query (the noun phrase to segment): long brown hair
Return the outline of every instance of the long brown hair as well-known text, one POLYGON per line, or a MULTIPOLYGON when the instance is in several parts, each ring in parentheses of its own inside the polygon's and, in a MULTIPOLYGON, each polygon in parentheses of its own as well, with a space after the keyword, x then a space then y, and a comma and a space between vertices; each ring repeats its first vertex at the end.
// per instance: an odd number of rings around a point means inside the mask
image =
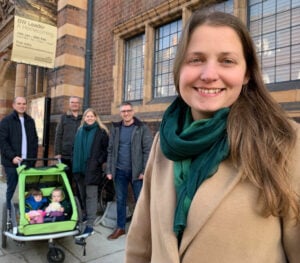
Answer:
POLYGON ((243 53, 247 67, 246 73, 249 78, 248 84, 242 87, 242 91, 238 99, 232 106, 228 118, 227 129, 230 146, 230 156, 235 166, 242 170, 243 175, 243 179, 249 179, 260 191, 262 199, 265 205, 265 215, 286 216, 291 210, 296 218, 300 221, 300 215, 298 197, 292 189, 288 176, 289 163, 290 155, 295 144, 296 138, 296 133, 286 115, 277 102, 272 98, 263 81, 256 53, 254 44, 245 25, 236 17, 227 13, 217 12, 210 12, 206 10, 195 12, 188 22, 182 33, 174 63, 174 81, 177 92, 179 93, 179 86, 180 70, 185 58, 185 54, 192 34, 196 28, 202 25, 216 26, 226 26, 232 28, 238 35, 243 48, 243 53))

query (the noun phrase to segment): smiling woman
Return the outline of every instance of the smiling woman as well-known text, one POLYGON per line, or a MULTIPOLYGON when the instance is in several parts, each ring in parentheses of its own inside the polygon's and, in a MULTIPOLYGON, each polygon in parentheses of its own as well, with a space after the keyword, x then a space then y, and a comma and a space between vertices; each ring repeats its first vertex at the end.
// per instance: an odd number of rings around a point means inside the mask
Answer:
POLYGON ((127 238, 126 251, 126 262, 150 262, 197 263, 241 263, 263 262, 294 263, 300 262, 300 253, 298 248, 300 240, 300 126, 287 118, 280 106, 273 100, 263 82, 253 42, 245 25, 236 17, 227 13, 211 12, 204 10, 193 14, 183 30, 174 63, 174 83, 179 95, 164 113, 159 132, 154 141, 145 172, 143 189, 134 213, 127 238))
POLYGON ((91 108, 85 110, 83 115, 81 124, 76 134, 75 138, 73 154, 72 170, 76 183, 80 197, 83 213, 87 220, 87 225, 81 236, 76 238, 86 237, 93 234, 93 224, 97 216, 98 196, 98 187, 102 179, 103 167, 106 162, 107 158, 108 134, 108 128, 103 124, 95 110, 91 108))

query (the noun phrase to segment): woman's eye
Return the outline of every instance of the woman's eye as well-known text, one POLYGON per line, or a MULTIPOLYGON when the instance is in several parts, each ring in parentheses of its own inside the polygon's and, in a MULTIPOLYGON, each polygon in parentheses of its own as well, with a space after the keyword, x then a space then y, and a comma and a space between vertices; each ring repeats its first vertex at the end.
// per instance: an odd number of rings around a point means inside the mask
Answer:
POLYGON ((197 57, 193 58, 188 59, 188 63, 190 64, 194 64, 201 63, 203 60, 197 57))
POLYGON ((224 59, 223 58, 222 63, 227 64, 234 64, 234 61, 231 59, 224 59))

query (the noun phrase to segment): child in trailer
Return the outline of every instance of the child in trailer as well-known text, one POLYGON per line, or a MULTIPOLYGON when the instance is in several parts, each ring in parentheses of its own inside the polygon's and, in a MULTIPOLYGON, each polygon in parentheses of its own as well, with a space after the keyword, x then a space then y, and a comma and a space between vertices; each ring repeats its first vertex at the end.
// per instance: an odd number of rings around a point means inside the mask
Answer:
POLYGON ((66 220, 70 218, 71 212, 71 206, 70 202, 66 199, 63 190, 60 188, 56 188, 52 191, 51 195, 49 205, 45 208, 46 216, 44 221, 47 222, 62 221, 66 220))
POLYGON ((43 211, 48 204, 48 201, 46 197, 43 197, 43 195, 42 191, 38 188, 33 188, 28 191, 28 192, 25 199, 25 212, 26 217, 30 223, 31 224, 39 223, 43 223, 44 221, 45 212, 43 211))

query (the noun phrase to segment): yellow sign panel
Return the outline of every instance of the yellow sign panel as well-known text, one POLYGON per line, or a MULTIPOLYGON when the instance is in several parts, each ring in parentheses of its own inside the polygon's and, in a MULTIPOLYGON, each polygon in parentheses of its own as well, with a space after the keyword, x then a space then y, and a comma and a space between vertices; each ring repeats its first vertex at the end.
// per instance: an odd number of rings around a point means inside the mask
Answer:
POLYGON ((14 26, 13 46, 12 53, 12 60, 16 62, 34 65, 42 67, 50 68, 54 68, 55 57, 56 51, 57 31, 57 27, 15 15, 14 26))

